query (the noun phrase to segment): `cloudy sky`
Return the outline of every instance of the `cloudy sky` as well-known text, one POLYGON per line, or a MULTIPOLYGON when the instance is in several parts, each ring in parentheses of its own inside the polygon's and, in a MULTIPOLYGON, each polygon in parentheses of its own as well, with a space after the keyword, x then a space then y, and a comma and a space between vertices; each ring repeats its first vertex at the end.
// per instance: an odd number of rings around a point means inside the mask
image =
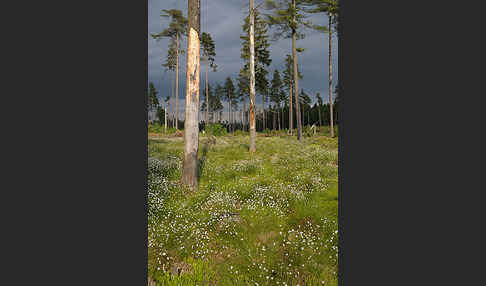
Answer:
MULTIPOLYGON (((216 83, 224 84, 225 77, 231 76, 236 87, 236 79, 243 64, 240 55, 242 28, 243 19, 248 15, 248 0, 201 0, 201 31, 210 33, 215 43, 216 51, 215 63, 219 66, 217 72, 209 72, 209 81, 212 86, 216 83)), ((156 42, 150 35, 159 32, 168 27, 169 19, 161 16, 161 9, 180 9, 187 18, 187 0, 148 0, 148 82, 153 82, 158 92, 159 98, 165 98, 170 91, 171 85, 170 75, 161 65, 166 57, 169 40, 165 39, 156 42)), ((299 67, 305 77, 299 81, 299 89, 303 88, 306 93, 310 95, 313 102, 315 102, 315 94, 319 92, 324 102, 328 102, 329 95, 328 86, 328 35, 307 29, 306 36, 303 40, 297 41, 297 46, 305 48, 304 52, 298 54, 299 67)), ((291 54, 291 39, 281 39, 275 42, 270 42, 270 55, 272 62, 269 71, 268 79, 270 83, 275 68, 282 72, 284 68, 284 61, 287 54, 291 54)), ((180 59, 179 90, 179 117, 184 119, 185 99, 185 75, 186 55, 181 55, 180 59)), ((337 57, 337 40, 334 34, 333 41, 333 86, 337 84, 337 70, 338 66, 337 57)), ((323 14, 315 14, 308 18, 315 24, 328 24, 327 17, 323 14)), ((205 70, 201 66, 201 99, 203 94, 205 70)), ((186 38, 182 42, 182 47, 187 47, 186 38)), ((263 0, 255 0, 255 5, 260 4, 263 0)), ((258 95, 257 102, 259 108, 261 100, 258 95)), ((269 29, 270 37, 273 30, 269 29)))

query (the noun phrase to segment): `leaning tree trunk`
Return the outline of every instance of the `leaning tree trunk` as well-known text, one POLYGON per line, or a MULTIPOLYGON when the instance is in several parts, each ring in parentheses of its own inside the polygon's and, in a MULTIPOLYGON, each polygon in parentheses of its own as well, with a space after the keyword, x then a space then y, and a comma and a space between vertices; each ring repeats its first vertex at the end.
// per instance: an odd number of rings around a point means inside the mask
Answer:
POLYGON ((292 135, 293 130, 293 115, 292 94, 292 84, 290 84, 289 87, 289 127, 290 135, 292 135))
POLYGON ((206 69, 206 83, 205 81, 206 87, 206 107, 205 122, 205 126, 209 125, 208 124, 209 112, 209 104, 208 81, 208 70, 209 60, 207 60, 206 69))
POLYGON ((176 88, 175 107, 175 127, 177 131, 178 129, 178 118, 179 120, 178 112, 178 92, 179 72, 179 34, 177 34, 176 43, 176 88))
POLYGON ((200 31, 200 0, 188 0, 188 36, 187 53, 186 76, 186 106, 184 130, 184 158, 182 174, 182 184, 188 186, 192 189, 196 189, 198 185, 197 177, 198 177, 197 159, 198 149, 198 140, 199 132, 198 128, 199 98, 200 92, 199 88, 200 80, 200 41, 199 37, 200 31))
POLYGON ((331 23, 332 19, 332 15, 330 12, 329 17, 329 94, 330 114, 330 137, 334 137, 333 113, 332 94, 332 43, 332 27, 331 23))
MULTIPOLYGON (((294 28, 292 31, 292 49, 293 57, 294 73, 293 71, 295 86, 295 102, 296 106, 297 126, 297 137, 299 141, 302 139, 302 125, 299 104, 299 95, 298 74, 297 62, 296 45, 296 31, 294 28)), ((292 0, 292 6, 295 11, 295 4, 296 0, 292 0)), ((296 21, 296 17, 294 12, 293 19, 294 24, 296 21)))

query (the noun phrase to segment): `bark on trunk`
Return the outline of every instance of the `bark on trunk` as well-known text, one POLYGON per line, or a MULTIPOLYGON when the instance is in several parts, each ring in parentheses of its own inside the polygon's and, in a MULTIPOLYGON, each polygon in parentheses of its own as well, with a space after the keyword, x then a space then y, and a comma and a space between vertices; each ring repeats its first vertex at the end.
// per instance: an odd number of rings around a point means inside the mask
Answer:
POLYGON ((164 116, 165 118, 164 123, 164 127, 166 133, 167 131, 167 108, 164 108, 164 116))
POLYGON ((209 106, 208 89, 208 68, 209 62, 207 59, 206 70, 206 103, 206 110, 205 121, 205 125, 206 127, 208 123, 209 113, 209 106))
POLYGON ((262 95, 262 107, 263 123, 263 130, 267 129, 266 128, 265 112, 265 107, 264 103, 265 103, 264 99, 264 95, 262 95))
POLYGON ((292 135, 293 131, 293 113, 292 96, 292 84, 290 84, 289 87, 289 127, 290 135, 292 135))
POLYGON ((333 113, 332 94, 332 43, 332 14, 329 14, 329 93, 330 113, 330 137, 334 137, 333 113))
POLYGON ((231 132, 232 131, 231 126, 231 99, 229 99, 228 104, 229 111, 228 112, 228 122, 229 132, 231 132))
POLYGON ((198 183, 197 179, 198 175, 198 163, 197 159, 198 147, 198 134, 199 136, 198 124, 200 87, 200 41, 199 37, 200 31, 200 0, 188 0, 188 35, 187 54, 186 77, 186 107, 184 133, 184 158, 181 183, 193 189, 197 189, 198 183))
POLYGON ((250 0, 250 25, 249 30, 250 36, 249 34, 250 48, 250 143, 249 152, 256 152, 256 136, 255 113, 255 80, 254 57, 254 0, 250 0))
MULTIPOLYGON (((296 111, 297 121, 297 138, 300 142, 302 138, 302 125, 300 113, 299 102, 299 95, 298 74, 297 64, 296 43, 296 32, 294 29, 292 32, 292 48, 293 58, 294 72, 295 94, 296 111)), ((295 11, 295 4, 296 0, 292 0, 292 6, 295 11)), ((295 13, 293 16, 293 20, 295 23, 296 19, 295 13)))
POLYGON ((178 89, 179 71, 179 36, 177 33, 176 44, 176 88, 175 107, 175 127, 178 131, 178 118, 179 120, 178 113, 178 89))
POLYGON ((176 72, 172 73, 172 93, 171 100, 172 98, 171 111, 171 115, 172 121, 171 119, 171 124, 174 129, 175 125, 174 121, 175 113, 175 107, 174 109, 175 103, 175 92, 174 79, 175 73, 176 72))

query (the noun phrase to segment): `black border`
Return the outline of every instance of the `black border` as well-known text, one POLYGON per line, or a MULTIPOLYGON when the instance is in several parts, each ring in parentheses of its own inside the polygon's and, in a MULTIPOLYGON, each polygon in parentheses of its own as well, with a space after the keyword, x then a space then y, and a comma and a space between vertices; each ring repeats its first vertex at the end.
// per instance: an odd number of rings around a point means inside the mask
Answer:
MULTIPOLYGON (((10 241, 4 245, 13 253, 1 253, 10 261, 18 263, 5 272, 15 280, 9 285, 47 282, 51 285, 145 285, 147 281, 146 165, 147 161, 146 98, 142 96, 147 84, 147 1, 84 1, 73 7, 43 4, 36 7, 28 6, 28 25, 21 25, 14 42, 18 50, 7 55, 14 60, 10 71, 21 71, 18 83, 8 73, 4 84, 13 83, 13 92, 7 92, 5 98, 20 101, 5 106, 13 112, 4 122, 17 132, 3 136, 4 141, 14 143, 6 149, 12 158, 2 157, 8 168, 2 179, 2 191, 13 200, 2 200, 11 213, 4 216, 12 228, 2 232, 10 241)), ((345 275, 349 285, 422 285, 422 274, 434 278, 424 285, 438 285, 441 278, 449 281, 457 269, 450 266, 467 260, 446 257, 452 248, 464 246, 454 241, 444 247, 439 243, 450 237, 450 221, 469 221, 458 217, 451 220, 446 215, 462 215, 456 201, 466 189, 478 190, 475 186, 462 184, 471 180, 466 171, 467 162, 459 162, 447 150, 469 151, 471 146, 465 146, 466 135, 481 133, 466 127, 477 120, 464 120, 473 106, 469 101, 484 88, 473 89, 468 68, 447 60, 459 55, 464 63, 476 63, 470 52, 459 50, 471 27, 457 17, 469 17, 469 13, 457 13, 458 5, 433 5, 423 0, 417 8, 407 2, 387 1, 340 1, 339 70, 339 285, 343 285, 345 275), (429 274, 432 266, 442 267, 440 272, 429 274), (346 42, 343 27, 345 12, 347 16, 346 42), (346 71, 347 95, 344 101, 344 75, 346 71), (346 215, 346 242, 344 242, 344 215, 346 215), (434 236, 434 231, 444 229, 443 233, 434 236), (455 200, 451 206, 444 199, 455 200), (349 68, 344 68, 344 55, 349 68), (344 155, 347 168, 344 174, 344 155)), ((461 154, 457 156, 474 158, 477 154, 461 154)), ((461 206, 469 207, 469 200, 461 206)))

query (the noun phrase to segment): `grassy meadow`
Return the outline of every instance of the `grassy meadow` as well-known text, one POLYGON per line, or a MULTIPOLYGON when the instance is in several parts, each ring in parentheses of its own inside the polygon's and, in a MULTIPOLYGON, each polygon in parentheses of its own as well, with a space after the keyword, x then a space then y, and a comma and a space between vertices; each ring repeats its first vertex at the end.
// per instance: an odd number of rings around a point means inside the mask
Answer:
POLYGON ((289 136, 282 132, 259 133, 257 139, 257 152, 252 155, 248 152, 249 142, 248 132, 237 131, 235 135, 211 136, 200 133, 199 150, 199 190, 191 192, 179 185, 182 163, 184 141, 176 134, 149 133, 148 154, 148 264, 149 278, 157 285, 337 285, 338 229, 338 195, 337 138, 328 137, 329 129, 323 128, 317 135, 304 136, 302 142, 298 142, 295 136, 289 136))

